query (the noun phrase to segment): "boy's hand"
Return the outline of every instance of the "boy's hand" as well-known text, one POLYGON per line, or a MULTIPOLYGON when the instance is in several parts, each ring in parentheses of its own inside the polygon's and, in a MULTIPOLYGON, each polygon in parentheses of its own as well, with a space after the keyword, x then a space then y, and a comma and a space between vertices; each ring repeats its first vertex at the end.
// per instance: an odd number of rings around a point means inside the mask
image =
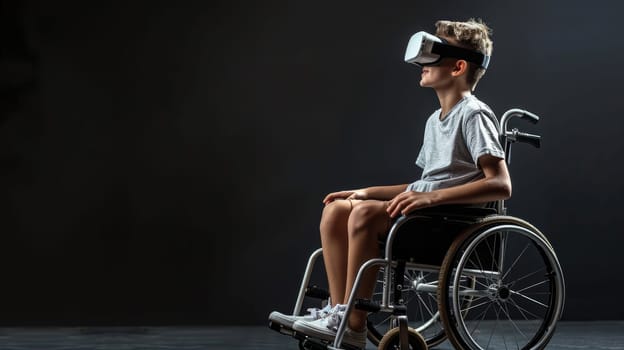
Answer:
POLYGON ((323 200, 323 203, 326 205, 331 202, 337 199, 358 199, 363 200, 367 199, 367 194, 365 190, 350 190, 348 191, 341 191, 328 194, 323 200))
POLYGON ((391 218, 401 215, 405 215, 415 210, 433 206, 435 194, 431 192, 423 192, 410 191, 401 193, 393 198, 389 203, 387 210, 391 218))

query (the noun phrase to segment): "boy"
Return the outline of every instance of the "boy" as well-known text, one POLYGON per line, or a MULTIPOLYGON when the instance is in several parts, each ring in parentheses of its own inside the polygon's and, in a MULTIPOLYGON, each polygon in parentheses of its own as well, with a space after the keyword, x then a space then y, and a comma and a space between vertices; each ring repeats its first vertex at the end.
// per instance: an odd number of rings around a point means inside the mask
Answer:
MULTIPOLYGON (((310 337, 330 341, 334 338, 359 269, 365 261, 378 257, 378 240, 386 235, 393 219, 418 209, 448 204, 480 204, 511 197, 511 183, 498 136, 494 114, 489 107, 471 95, 484 72, 492 50, 489 28, 481 21, 470 20, 465 22, 437 21, 435 38, 448 50, 441 50, 433 64, 422 63, 420 86, 434 88, 441 106, 427 120, 423 145, 415 163, 423 169, 422 179, 410 184, 372 187, 331 193, 325 197, 320 229, 323 254, 333 308, 324 310, 311 316, 287 316, 273 312, 269 318, 310 337), (470 58, 476 55, 484 59, 480 65, 470 58), (469 52, 464 56, 458 52, 469 52)), ((366 312, 354 309, 350 316, 343 342, 359 348, 366 346, 366 312)), ((374 271, 365 275, 355 297, 369 299, 376 284, 374 271)))

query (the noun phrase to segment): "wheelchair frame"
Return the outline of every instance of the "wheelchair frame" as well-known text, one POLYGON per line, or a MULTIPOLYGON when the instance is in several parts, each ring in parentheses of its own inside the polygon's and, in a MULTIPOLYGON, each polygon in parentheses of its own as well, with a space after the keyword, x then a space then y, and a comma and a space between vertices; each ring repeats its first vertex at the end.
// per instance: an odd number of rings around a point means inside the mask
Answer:
MULTIPOLYGON (((530 349, 540 349, 547 344, 554 331, 554 326, 561 316, 565 297, 565 284, 562 271, 552 246, 541 232, 525 221, 514 217, 506 216, 505 201, 494 201, 496 214, 476 220, 464 233, 457 237, 441 266, 404 262, 404 268, 435 273, 446 274, 445 281, 439 282, 448 288, 454 299, 450 303, 447 295, 443 295, 446 300, 441 301, 442 285, 417 285, 417 291, 421 292, 438 293, 438 305, 442 305, 446 302, 455 318, 450 320, 448 316, 443 317, 441 312, 436 312, 445 324, 444 331, 456 348, 463 349, 481 349, 480 345, 470 345, 471 335, 467 334, 468 342, 459 338, 467 336, 458 333, 454 326, 463 324, 463 311, 457 300, 461 298, 494 298, 491 291, 494 287, 482 290, 471 288, 460 290, 457 284, 461 277, 478 278, 499 278, 502 273, 508 236, 500 235, 498 254, 493 260, 498 259, 498 263, 492 263, 492 267, 496 266, 496 270, 478 270, 467 268, 466 256, 455 256, 463 249, 469 253, 480 242, 478 237, 485 237, 496 229, 527 235, 537 247, 547 252, 543 258, 548 260, 554 270, 555 280, 551 281, 551 289, 556 288, 554 307, 548 310, 548 314, 553 318, 546 327, 543 339, 538 339, 536 344, 531 345, 530 349), (476 234, 478 236, 467 243, 460 240, 476 234), (448 268, 454 258, 458 267, 448 268)), ((391 300, 392 270, 397 268, 399 262, 393 260, 393 244, 402 226, 409 221, 419 216, 417 212, 406 216, 401 216, 392 226, 386 238, 385 257, 368 260, 360 268, 353 285, 353 291, 358 290, 364 273, 374 267, 384 267, 382 297, 381 304, 374 306, 375 311, 391 313, 397 316, 392 325, 398 328, 400 349, 408 349, 408 331, 405 307, 401 305, 394 305, 391 300)), ((499 127, 499 136, 505 152, 507 165, 511 163, 511 144, 518 142, 528 143, 540 147, 540 136, 521 132, 517 129, 507 130, 508 122, 514 118, 527 120, 535 124, 540 119, 537 115, 521 109, 511 109, 502 116, 499 127)), ((317 258, 322 255, 322 247, 312 253, 308 261, 292 315, 300 314, 313 269, 317 258)), ((336 334, 333 344, 328 345, 326 349, 335 350, 341 349, 348 318, 356 304, 355 293, 351 292, 346 310, 336 334)), ((438 322, 434 316, 421 327, 427 327, 434 322, 438 322)), ((508 287, 498 285, 499 290, 508 287)))

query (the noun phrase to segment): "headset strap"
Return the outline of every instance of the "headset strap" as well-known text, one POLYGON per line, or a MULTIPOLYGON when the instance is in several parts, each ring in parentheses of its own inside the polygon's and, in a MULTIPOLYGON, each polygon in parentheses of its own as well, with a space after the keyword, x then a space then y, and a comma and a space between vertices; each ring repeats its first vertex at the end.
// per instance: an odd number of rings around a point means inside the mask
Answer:
POLYGON ((461 59, 477 64, 483 68, 487 69, 490 60, 490 56, 485 55, 479 52, 464 48, 451 45, 446 42, 443 38, 443 43, 434 42, 431 52, 440 56, 441 57, 451 57, 461 59))

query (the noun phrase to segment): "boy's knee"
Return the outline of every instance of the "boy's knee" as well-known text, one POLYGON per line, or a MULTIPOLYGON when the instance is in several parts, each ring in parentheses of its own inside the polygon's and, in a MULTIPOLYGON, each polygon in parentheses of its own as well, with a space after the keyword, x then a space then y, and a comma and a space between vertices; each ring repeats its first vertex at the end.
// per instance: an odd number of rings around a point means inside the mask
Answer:
POLYGON ((348 222, 349 228, 349 232, 352 234, 356 234, 365 231, 375 230, 376 225, 378 220, 380 220, 383 216, 383 207, 374 203, 361 203, 361 204, 353 208, 348 222))
POLYGON ((351 210, 351 203, 347 200, 337 200, 327 204, 323 209, 320 225, 320 229, 322 234, 327 229, 340 222, 344 222, 348 216, 351 210))
POLYGON ((340 217, 348 215, 351 210, 351 204, 349 200, 336 200, 325 205, 322 214, 322 218, 331 218, 339 216, 340 217))

